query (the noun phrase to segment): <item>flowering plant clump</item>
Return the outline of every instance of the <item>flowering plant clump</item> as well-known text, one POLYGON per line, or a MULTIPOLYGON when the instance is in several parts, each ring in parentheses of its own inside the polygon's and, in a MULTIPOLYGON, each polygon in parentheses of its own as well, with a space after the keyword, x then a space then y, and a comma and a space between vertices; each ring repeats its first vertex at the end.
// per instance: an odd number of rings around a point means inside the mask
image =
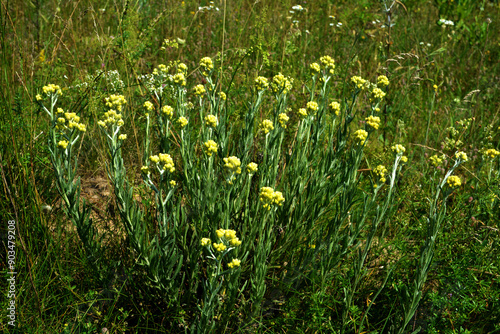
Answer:
POLYGON ((267 120, 263 120, 260 125, 261 129, 263 130, 265 134, 267 134, 272 130, 274 130, 274 126, 271 120, 265 119, 267 120))
POLYGON ((362 129, 358 129, 354 134, 354 137, 358 145, 363 145, 365 142, 368 136, 368 132, 362 129))
POLYGON ((206 153, 209 157, 213 155, 212 154, 217 152, 217 146, 216 142, 212 140, 208 140, 208 141, 204 143, 205 151, 206 153))
POLYGON ((456 188, 460 186, 461 185, 461 181, 460 177, 454 175, 450 175, 447 180, 447 184, 452 188, 456 188))
POLYGON ((282 204, 285 200, 282 193, 278 191, 274 191, 274 189, 270 187, 262 187, 259 196, 260 201, 267 210, 270 210, 272 205, 282 206, 282 204))
POLYGON ((378 116, 374 116, 372 115, 366 118, 365 119, 367 125, 374 129, 378 129, 380 125, 381 120, 380 119, 378 116))

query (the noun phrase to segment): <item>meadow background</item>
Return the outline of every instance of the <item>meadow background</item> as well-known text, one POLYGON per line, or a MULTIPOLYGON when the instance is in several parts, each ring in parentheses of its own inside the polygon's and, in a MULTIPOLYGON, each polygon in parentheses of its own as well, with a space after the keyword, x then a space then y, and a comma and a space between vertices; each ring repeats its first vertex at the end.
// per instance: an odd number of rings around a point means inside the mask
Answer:
MULTIPOLYGON (((2 187, 0 204, 2 255, 7 254, 7 220, 17 221, 17 329, 7 325, 6 280, 2 278, 0 331, 7 333, 154 333, 208 332, 247 333, 392 333, 500 333, 500 156, 488 156, 485 150, 500 150, 499 83, 499 2, 490 0, 316 1, 85 1, 0 1, 1 70, 0 153, 2 187), (204 161, 205 125, 197 107, 190 108, 188 131, 172 121, 168 140, 154 139, 159 128, 149 127, 146 100, 159 109, 163 103, 147 83, 154 68, 177 61, 187 65, 185 94, 179 85, 165 93, 165 100, 180 109, 179 95, 207 112, 218 111, 222 129, 219 155, 204 161), (82 190, 72 194, 79 200, 71 210, 65 206, 51 156, 58 144, 50 138, 55 129, 37 96, 48 83, 59 85, 62 91, 56 106, 77 114, 87 127, 73 146, 69 170, 75 165, 82 190), (238 269, 221 271, 207 259, 207 248, 199 244, 204 236, 215 240, 218 228, 235 230, 242 243, 238 269), (112 149, 100 125, 110 94, 123 94, 126 101, 121 152, 126 170, 110 160, 109 153, 112 149), (175 162, 174 188, 164 184, 171 208, 155 201, 154 188, 140 169, 151 156, 168 148, 175 162), (291 91, 274 102, 271 92, 257 104, 256 76, 272 79, 279 73, 294 79, 291 91), (381 74, 390 79, 383 102, 377 107, 353 86, 350 77, 358 75, 374 83, 381 74), (325 93, 312 86, 310 64, 327 55, 335 59, 335 72, 325 93), (256 160, 261 167, 252 181, 233 181, 222 158, 239 154, 245 164, 256 160), (283 192, 285 202, 267 213, 259 204, 259 190, 266 185, 283 192), (288 126, 268 137, 257 124, 283 111, 290 117, 288 126), (353 136, 375 109, 381 120, 380 128, 370 132, 369 142, 357 144, 353 136), (299 110, 315 98, 320 102, 319 113, 329 125, 319 129, 321 117, 300 120, 299 110), (397 165, 391 177, 394 144, 403 144, 408 163, 397 165), (182 223, 160 236, 159 220, 174 216, 182 223), (450 168, 462 180, 458 187, 439 184, 450 168), (150 265, 146 245, 173 250, 152 256, 159 266, 150 265), (192 90, 198 83, 207 86, 208 102, 201 102, 192 90), (122 210, 130 204, 130 216, 142 211, 141 224, 128 222, 122 210), (291 151, 301 133, 307 141, 299 158, 291 151), (202 57, 211 57, 215 66, 209 77, 203 74, 202 57), (454 170, 455 152, 466 152, 468 159, 454 170), (383 164, 390 171, 384 184, 374 169, 383 164), (202 177, 213 167, 219 181, 214 185, 202 177), (338 100, 342 110, 337 119, 327 105, 338 100), (267 223, 257 228, 248 226, 252 214, 267 223), (241 203, 234 185, 249 192, 241 203), (84 212, 80 226, 75 220, 75 212, 84 212), (181 142, 185 138, 193 144, 184 151, 181 142), (245 151, 245 138, 251 141, 252 152, 245 151), (307 182, 293 183, 305 174, 307 182), (196 163, 188 169, 189 155, 196 163), (432 164, 434 154, 443 161, 432 164), (207 204, 225 203, 218 209, 207 204), (265 152, 275 152, 275 161, 265 152), (225 92, 226 100, 214 93, 225 92)), ((2 259, 2 273, 8 269, 2 259)))

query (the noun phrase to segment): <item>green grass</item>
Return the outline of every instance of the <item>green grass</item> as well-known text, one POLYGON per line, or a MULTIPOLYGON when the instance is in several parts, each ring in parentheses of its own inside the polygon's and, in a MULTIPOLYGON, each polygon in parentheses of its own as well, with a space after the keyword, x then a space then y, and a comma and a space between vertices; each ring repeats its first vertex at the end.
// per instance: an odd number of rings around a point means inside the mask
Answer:
POLYGON ((183 332, 252 333, 412 333, 420 328, 421 333, 500 333, 500 158, 484 159, 484 149, 500 150, 498 1, 446 0, 368 1, 215 1, 210 10, 208 1, 149 2, 145 1, 99 2, 85 1, 4 1, 0 2, 1 70, 0 101, 1 253, 8 255, 8 221, 16 220, 16 328, 7 323, 9 265, 2 260, 0 331, 7 333, 105 333, 179 333, 183 332), (63 88, 56 106, 77 114, 86 126, 67 158, 57 146, 61 134, 36 98, 50 82, 63 88), (365 128, 365 119, 375 109, 367 94, 354 91, 349 79, 356 74, 374 83, 381 74, 391 80, 380 108, 381 128, 370 132, 367 145, 355 145, 354 131, 365 128), (108 140, 98 122, 104 118, 106 96, 122 93, 127 101, 120 133, 128 135, 122 146, 108 140), (187 94, 169 83, 161 95, 155 95, 146 78, 159 64, 186 63, 187 94), (218 228, 234 229, 243 244, 225 254, 221 263, 207 259, 208 249, 200 245, 201 237, 215 239, 218 228), (151 101, 157 109, 167 103, 190 118, 185 131, 173 120, 168 131, 160 132, 160 116, 145 116, 145 101, 151 101), (257 75, 271 80, 278 72, 294 79, 292 91, 276 98, 270 90, 260 96, 253 86, 257 75), (335 60, 336 69, 324 92, 320 82, 313 88, 309 65, 327 54, 335 60), (146 163, 154 167, 148 156, 168 152, 173 158, 176 170, 163 178, 153 172, 150 184, 140 168, 146 163), (391 146, 404 144, 409 163, 396 163, 394 176, 386 175, 386 184, 374 191, 373 184, 382 184, 373 170, 383 164, 391 174, 395 159, 391 146), (463 151, 470 158, 453 171, 463 182, 458 188, 437 187, 454 164, 456 151, 463 151), (265 211, 258 197, 264 185, 284 193, 285 203, 265 211), (231 182, 222 158, 239 156, 243 172, 231 182), (316 117, 300 121, 299 109, 313 99, 321 106, 316 117), (218 131, 209 132, 199 112, 218 114, 218 131), (211 137, 220 147, 210 160, 205 155, 202 144, 211 137), (198 62, 204 56, 214 60, 214 72, 204 76, 198 62), (214 89, 200 102, 191 89, 199 83, 214 89), (267 137, 258 127, 263 119, 272 119, 275 129, 267 137), (286 129, 279 127, 276 116, 285 111, 290 118, 286 129), (250 178, 246 173, 246 163, 257 162, 260 170, 250 178), (342 113, 337 117, 328 108, 329 102, 340 101, 342 113), (240 269, 229 270, 227 265, 234 256, 242 260, 240 269), (445 155, 444 165, 435 168, 429 157, 445 155), (81 195, 67 191, 81 177, 81 195), (439 19, 453 20, 454 26, 440 26, 439 19), (228 95, 224 102, 217 97, 220 90, 228 95), (158 202, 159 194, 169 199, 163 205, 158 202), (298 3, 306 10, 290 12, 298 3), (177 47, 165 45, 165 39, 178 43, 177 47), (194 104, 190 110, 181 100, 194 104))

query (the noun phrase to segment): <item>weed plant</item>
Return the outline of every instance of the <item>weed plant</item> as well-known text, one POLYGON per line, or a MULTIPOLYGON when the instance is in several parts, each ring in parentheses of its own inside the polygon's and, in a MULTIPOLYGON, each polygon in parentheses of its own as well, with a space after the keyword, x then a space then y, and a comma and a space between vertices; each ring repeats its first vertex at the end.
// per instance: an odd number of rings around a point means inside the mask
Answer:
MULTIPOLYGON (((8 255, 7 220, 16 221, 16 326, 10 326, 3 310, 0 329, 6 333, 491 333, 500 331, 500 290, 499 281, 500 163, 498 99, 498 3, 494 1, 321 1, 296 3, 260 1, 98 2, 86 0, 75 2, 1 2, 1 104, 2 252, 8 255)), ((0 305, 5 311, 10 299, 2 297, 0 305)))

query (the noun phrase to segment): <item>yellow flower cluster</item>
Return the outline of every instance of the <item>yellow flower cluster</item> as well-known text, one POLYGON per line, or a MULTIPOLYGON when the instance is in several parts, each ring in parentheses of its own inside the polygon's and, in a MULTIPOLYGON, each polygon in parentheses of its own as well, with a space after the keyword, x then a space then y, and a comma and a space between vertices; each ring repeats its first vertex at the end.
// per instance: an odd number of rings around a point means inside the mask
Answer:
POLYGON ((212 154, 217 152, 218 147, 215 141, 211 140, 208 140, 208 141, 204 143, 206 155, 207 154, 209 157, 213 155, 212 154))
POLYGON ((286 113, 280 113, 278 116, 278 120, 280 124, 283 128, 285 128, 287 127, 286 124, 289 120, 289 118, 286 113))
POLYGON ((169 183, 171 187, 175 187, 177 184, 175 180, 171 180, 169 183))
POLYGON ((285 77, 283 74, 279 73, 279 74, 274 76, 273 79, 272 85, 272 89, 274 93, 280 93, 287 94, 292 88, 293 83, 293 79, 288 77, 285 77))
POLYGON ((116 108, 120 113, 122 110, 122 106, 126 104, 127 103, 124 96, 122 95, 117 95, 113 94, 106 98, 105 97, 106 106, 108 106, 110 108, 116 108))
POLYGON ((380 125, 381 120, 380 119, 378 116, 374 116, 372 115, 366 118, 365 117, 366 124, 370 126, 370 127, 374 129, 378 129, 380 125))
POLYGON ((204 117, 205 121, 205 124, 210 127, 216 127, 217 123, 217 117, 214 115, 208 115, 204 117))
POLYGON ((168 105, 166 105, 162 107, 162 112, 171 119, 172 118, 174 109, 170 106, 168 105))
POLYGON ((188 69, 187 65, 183 63, 179 63, 177 66, 177 72, 180 73, 186 74, 188 70, 188 69))
POLYGON ((118 139, 123 141, 126 140, 127 136, 126 134, 120 134, 118 137, 118 139))
POLYGON ((162 164, 163 165, 162 170, 168 170, 172 174, 175 170, 174 164, 173 160, 169 154, 165 154, 161 153, 157 155, 150 156, 150 160, 154 163, 158 165, 158 164, 162 164))
POLYGON ((380 182, 384 183, 386 182, 386 178, 385 177, 387 173, 387 169, 386 167, 382 165, 378 165, 374 170, 374 173, 380 178, 380 182))
POLYGON ((210 245, 211 240, 208 238, 202 238, 201 241, 201 246, 206 247, 210 245))
POLYGON ((177 74, 173 75, 172 79, 174 83, 180 86, 184 86, 186 85, 186 81, 184 73, 175 73, 177 74))
POLYGON ((368 136, 368 132, 362 129, 358 129, 354 134, 355 139, 357 140, 357 144, 359 145, 363 145, 365 142, 368 136))
POLYGON ((98 124, 103 127, 107 127, 109 125, 114 125, 121 126, 125 123, 122 119, 122 115, 116 112, 116 111, 112 109, 104 113, 104 120, 99 120, 98 124))
POLYGON ((53 84, 48 84, 48 85, 42 87, 43 93, 44 93, 48 95, 50 93, 55 94, 62 95, 62 91, 60 87, 60 86, 53 84))
MULTIPOLYGON (((80 119, 81 118, 75 114, 77 113, 64 113, 65 118, 59 117, 58 119, 58 123, 63 124, 64 124, 67 119, 68 123, 68 128, 73 129, 75 128, 82 132, 86 132, 86 127, 83 123, 79 123, 80 119)), ((57 112, 62 114, 63 110, 60 108, 58 108, 57 112)))
POLYGON ((155 108, 154 107, 153 103, 149 102, 151 101, 146 101, 144 104, 144 108, 145 106, 146 110, 151 111, 155 108))
POLYGON ((222 241, 228 242, 231 246, 237 246, 241 245, 241 241, 239 239, 236 235, 236 231, 235 230, 227 229, 219 229, 215 231, 217 236, 222 241))
POLYGON ((267 120, 263 120, 260 125, 261 129, 263 130, 265 134, 269 133, 270 131, 274 129, 274 128, 273 124, 271 120, 265 119, 267 120))
POLYGON ((213 246, 216 251, 221 252, 225 250, 227 248, 225 244, 224 246, 224 243, 213 243, 213 246))
POLYGON ((398 155, 402 155, 405 151, 406 150, 405 147, 399 144, 398 144, 391 146, 391 150, 397 154, 398 155))
POLYGON ((141 172, 146 175, 150 174, 150 172, 148 166, 142 166, 141 168, 141 172))
POLYGON ((258 169, 258 165, 256 163, 252 162, 247 165, 247 172, 250 174, 254 174, 258 169))
POLYGON ((335 63, 334 59, 329 56, 324 56, 320 58, 320 61, 325 68, 329 69, 329 73, 334 75, 335 63))
POLYGON ((386 93, 384 92, 379 88, 375 87, 372 91, 372 95, 374 99, 381 99, 385 97, 386 93))
POLYGON ((202 69, 202 73, 204 76, 208 76, 213 69, 213 62, 211 58, 209 57, 205 57, 200 60, 200 66, 202 69))
POLYGON ((319 106, 318 106, 317 102, 311 101, 309 102, 308 102, 306 106, 307 110, 308 110, 314 113, 318 110, 319 106))
POLYGON ((223 91, 219 92, 219 98, 224 101, 225 101, 227 97, 225 92, 221 92, 223 91))
POLYGON ((283 196, 282 192, 276 191, 274 191, 274 189, 270 187, 262 187, 259 196, 260 201, 264 205, 262 206, 268 210, 272 209, 271 208, 271 205, 276 204, 274 205, 282 206, 282 203, 286 200, 283 196))
POLYGON ((438 156, 439 155, 434 155, 430 157, 431 164, 436 167, 442 164, 443 162, 443 158, 438 156))
POLYGON ((304 119, 308 116, 307 109, 305 108, 301 108, 298 110, 298 114, 300 119, 304 119))
POLYGON ((223 159, 225 164, 224 167, 225 168, 230 171, 236 174, 241 174, 241 163, 240 159, 234 156, 230 156, 232 157, 225 158, 223 159))
POLYGON ((321 69, 319 64, 317 63, 314 63, 310 64, 310 69, 313 76, 319 73, 321 69))
POLYGON ((491 159, 493 159, 498 156, 500 155, 500 152, 495 149, 486 149, 488 150, 484 150, 482 154, 483 154, 483 156, 487 158, 488 156, 491 159))
POLYGON ((182 129, 183 128, 188 124, 188 120, 185 117, 181 116, 183 117, 179 117, 179 119, 177 121, 182 129))
POLYGON ((203 95, 206 91, 204 86, 200 84, 198 85, 196 85, 193 89, 195 95, 199 96, 203 95))
POLYGON ((368 87, 369 86, 369 82, 361 77, 359 76, 354 76, 351 78, 351 82, 359 89, 364 89, 368 87))
POLYGON ((241 263, 242 262, 238 259, 233 259, 229 264, 228 262, 228 267, 231 268, 239 267, 241 263))
POLYGON ((333 111, 336 116, 339 116, 340 114, 340 107, 341 107, 339 102, 334 101, 329 104, 330 109, 333 111))
POLYGON ((267 89, 268 85, 269 85, 268 82, 267 78, 260 76, 258 76, 255 80, 255 85, 258 91, 261 91, 267 89))
POLYGON ((455 188, 460 186, 461 185, 461 181, 460 177, 453 175, 451 176, 449 176, 448 180, 447 178, 447 183, 450 187, 455 188))
POLYGON ((462 160, 464 162, 468 161, 468 158, 465 152, 458 152, 455 154, 455 158, 458 160, 462 160))
POLYGON ((379 77, 378 75, 377 81, 377 85, 384 86, 384 87, 388 86, 390 82, 389 82, 388 78, 384 75, 380 75, 379 77))
POLYGON ((62 149, 66 149, 69 143, 68 141, 62 140, 58 142, 58 147, 61 147, 62 149))

